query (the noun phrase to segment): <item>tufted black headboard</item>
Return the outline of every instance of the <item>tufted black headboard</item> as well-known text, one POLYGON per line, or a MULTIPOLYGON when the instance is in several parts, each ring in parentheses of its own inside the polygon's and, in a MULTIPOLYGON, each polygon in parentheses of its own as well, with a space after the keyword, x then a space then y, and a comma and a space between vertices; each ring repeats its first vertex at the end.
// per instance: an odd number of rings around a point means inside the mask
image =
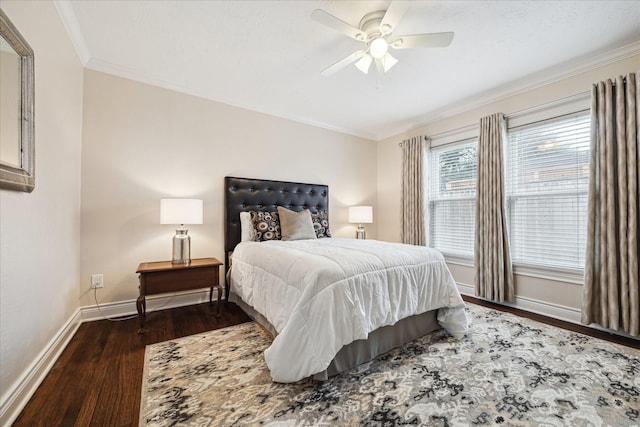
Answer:
MULTIPOLYGON (((225 270, 228 271, 229 265, 229 254, 241 240, 240 211, 276 211, 278 205, 297 212, 308 208, 311 212, 328 211, 328 185, 298 183, 233 177, 225 177, 225 270)), ((228 298, 229 284, 225 281, 225 294, 228 298)))

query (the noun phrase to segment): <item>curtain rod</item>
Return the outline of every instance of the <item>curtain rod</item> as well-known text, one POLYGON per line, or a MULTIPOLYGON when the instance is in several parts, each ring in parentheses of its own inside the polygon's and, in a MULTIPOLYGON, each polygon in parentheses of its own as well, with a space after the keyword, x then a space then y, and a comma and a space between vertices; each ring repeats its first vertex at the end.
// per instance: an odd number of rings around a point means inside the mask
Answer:
POLYGON ((457 134, 472 131, 479 127, 479 123, 475 123, 473 124, 468 125, 458 128, 438 133, 431 136, 430 139, 439 139, 445 137, 451 136, 457 134))
MULTIPOLYGON (((615 86, 616 84, 617 76, 616 78, 611 78, 592 84, 595 86, 596 86, 601 83, 606 83, 607 81, 611 81, 612 86, 615 86)), ((623 76, 618 76, 618 77, 622 77, 622 81, 626 84, 628 79, 626 78, 632 74, 637 74, 635 73, 628 73, 627 75, 623 76)))
MULTIPOLYGON (((415 136, 411 138, 415 138, 418 137, 423 138, 424 141, 427 141, 429 138, 425 135, 421 135, 423 136, 415 136)), ((400 147, 403 147, 403 142, 405 141, 402 141, 398 143, 399 148, 400 147)), ((409 139, 411 139, 410 137, 409 139)))
POLYGON ((507 119, 513 119, 521 116, 556 107, 574 102, 586 101, 590 98, 591 90, 588 90, 572 95, 551 101, 532 107, 522 110, 514 112, 504 114, 507 119))

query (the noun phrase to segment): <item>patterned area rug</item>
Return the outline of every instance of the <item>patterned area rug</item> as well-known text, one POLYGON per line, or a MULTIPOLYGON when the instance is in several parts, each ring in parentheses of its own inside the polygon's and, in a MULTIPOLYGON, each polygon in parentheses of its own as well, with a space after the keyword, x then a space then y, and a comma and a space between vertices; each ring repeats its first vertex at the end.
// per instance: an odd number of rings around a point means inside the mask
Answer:
POLYGON ((441 330, 322 383, 306 380, 293 384, 275 384, 271 380, 261 352, 270 345, 270 338, 253 322, 148 346, 145 355, 145 375, 143 380, 140 425, 159 426, 380 426, 461 426, 484 425, 520 426, 640 426, 640 351, 546 325, 495 310, 469 304, 466 310, 472 322, 470 333, 460 342, 441 330))

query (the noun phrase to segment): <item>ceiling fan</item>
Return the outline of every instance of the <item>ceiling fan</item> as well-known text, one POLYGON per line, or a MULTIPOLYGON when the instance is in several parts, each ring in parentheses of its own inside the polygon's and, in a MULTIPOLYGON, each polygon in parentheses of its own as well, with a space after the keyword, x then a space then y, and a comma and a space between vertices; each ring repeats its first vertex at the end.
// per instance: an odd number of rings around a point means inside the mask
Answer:
POLYGON ((392 33, 409 6, 409 2, 397 1, 392 1, 387 10, 374 11, 367 14, 362 18, 357 28, 318 8, 310 15, 313 20, 357 40, 367 44, 367 48, 354 52, 322 71, 320 75, 329 76, 353 63, 358 69, 367 74, 373 61, 380 75, 384 74, 399 61, 388 52, 390 46, 393 49, 426 48, 445 47, 449 46, 454 36, 453 32, 430 33, 391 37, 392 33))

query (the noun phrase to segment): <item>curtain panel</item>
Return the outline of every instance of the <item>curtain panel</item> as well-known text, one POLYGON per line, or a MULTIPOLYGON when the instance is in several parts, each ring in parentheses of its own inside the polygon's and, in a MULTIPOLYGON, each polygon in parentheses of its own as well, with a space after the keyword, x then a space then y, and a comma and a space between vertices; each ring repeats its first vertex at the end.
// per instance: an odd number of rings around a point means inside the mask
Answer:
POLYGON ((591 140, 587 238, 587 248, 581 322, 585 324, 595 323, 614 330, 620 329, 634 336, 639 336, 640 322, 638 265, 639 241, 638 223, 639 215, 639 174, 640 152, 638 146, 640 114, 640 95, 637 90, 640 85, 640 73, 630 73, 626 77, 618 76, 615 82, 609 80, 592 85, 591 99, 591 140))
POLYGON ((422 136, 417 136, 410 139, 405 140, 401 143, 402 151, 402 183, 401 206, 401 242, 408 244, 427 246, 427 242, 425 226, 424 187, 424 171, 423 167, 424 163, 426 144, 426 137, 422 136))
POLYGON ((475 273, 475 292, 479 297, 499 302, 513 302, 515 297, 514 284, 507 226, 504 175, 504 145, 506 141, 506 121, 503 113, 498 113, 481 118, 478 148, 478 159, 474 261, 475 273))

